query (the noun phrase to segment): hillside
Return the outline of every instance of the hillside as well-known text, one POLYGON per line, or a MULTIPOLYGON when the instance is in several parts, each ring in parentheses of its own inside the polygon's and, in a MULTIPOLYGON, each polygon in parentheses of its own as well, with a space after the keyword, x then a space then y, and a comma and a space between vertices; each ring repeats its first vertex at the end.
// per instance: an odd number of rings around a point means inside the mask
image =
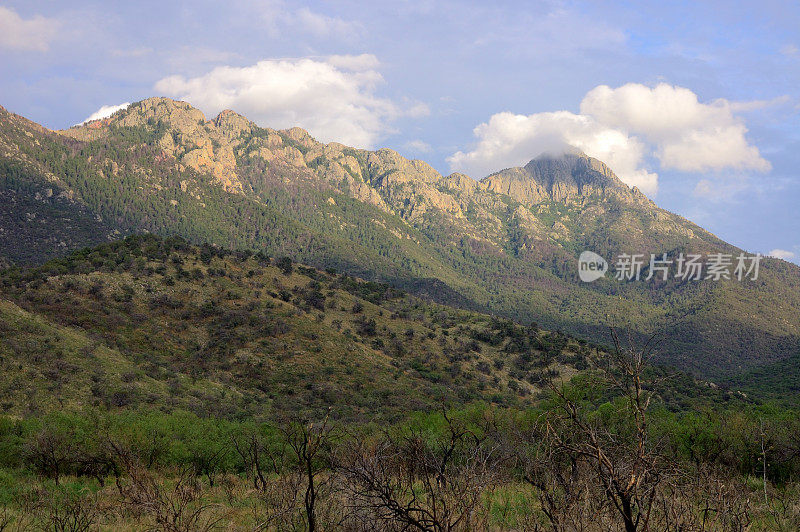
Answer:
POLYGON ((548 380, 556 376, 567 378, 584 366, 592 348, 560 334, 519 326, 509 321, 433 304, 383 285, 293 264, 288 260, 231 252, 209 246, 194 247, 181 240, 134 236, 122 241, 87 249, 34 269, 10 269, 0 275, 0 357, 3 375, 0 381, 0 403, 7 414, 39 414, 61 408, 76 409, 93 405, 105 408, 178 408, 216 417, 261 418, 288 415, 311 415, 334 407, 338 415, 349 419, 396 418, 411 410, 428 410, 441 403, 460 404, 483 401, 512 406, 530 404, 548 380))
POLYGON ((38 263, 82 247, 108 241, 120 235, 112 224, 108 224, 81 199, 69 190, 69 186, 61 179, 16 150, 14 140, 5 135, 10 132, 26 132, 32 136, 47 135, 47 130, 21 117, 9 114, 0 106, 0 115, 4 123, 0 137, 0 266, 7 262, 38 263))
MULTIPOLYGON (((233 248, 253 248, 274 256, 288 255, 308 264, 382 282, 441 303, 491 313, 590 338, 600 338, 609 322, 638 336, 658 329, 668 333, 662 361, 716 379, 730 378, 745 370, 783 361, 800 351, 800 270, 795 265, 765 258, 757 282, 617 282, 609 279, 586 285, 577 279, 576 257, 585 248, 610 258, 620 253, 740 252, 684 218, 660 209, 636 189, 627 188, 605 164, 580 153, 541 157, 522 168, 505 169, 478 181, 457 173, 444 177, 424 162, 406 159, 389 149, 368 151, 317 142, 300 128, 280 131, 262 128, 229 110, 210 120, 186 103, 151 97, 109 117, 61 132, 50 132, 8 112, 0 111, 0 155, 6 166, 16 168, 13 180, 4 169, 5 186, 45 175, 55 196, 73 198, 95 221, 124 234, 145 231, 233 248)), ((14 262, 41 262, 29 248, 16 245, 23 239, 36 240, 26 225, 4 226, 4 231, 15 235, 0 252, 14 262)), ((15 219, 24 219, 29 207, 40 220, 59 220, 28 199, 11 207, 15 219)), ((86 234, 101 241, 106 233, 91 227, 86 234)))

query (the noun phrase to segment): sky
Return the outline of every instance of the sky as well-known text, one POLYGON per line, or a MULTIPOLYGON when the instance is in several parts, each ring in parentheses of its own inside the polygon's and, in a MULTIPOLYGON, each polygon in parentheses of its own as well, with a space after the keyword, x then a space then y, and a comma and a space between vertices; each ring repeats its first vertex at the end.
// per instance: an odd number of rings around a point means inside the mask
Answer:
POLYGON ((367 148, 389 147, 408 157, 424 159, 444 175, 457 170, 477 179, 499 169, 523 164, 540 154, 574 146, 607 163, 628 185, 636 186, 662 207, 682 215, 741 248, 800 263, 800 6, 797 2, 707 2, 415 1, 378 2, 253 0, 158 2, 0 0, 0 105, 53 129, 65 128, 154 95, 186 100, 210 117, 229 107, 268 128, 303 127, 318 139, 367 148))

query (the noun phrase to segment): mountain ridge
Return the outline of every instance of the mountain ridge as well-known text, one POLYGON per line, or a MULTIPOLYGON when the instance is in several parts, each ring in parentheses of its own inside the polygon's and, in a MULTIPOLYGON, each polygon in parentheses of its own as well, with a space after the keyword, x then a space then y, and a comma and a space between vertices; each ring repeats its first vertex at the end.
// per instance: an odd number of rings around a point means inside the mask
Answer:
MULTIPOLYGON (((108 117, 76 125, 64 130, 57 130, 55 132, 85 141, 98 139, 106 127, 116 125, 121 126, 142 125, 142 121, 136 118, 163 120, 172 127, 188 134, 198 131, 197 125, 207 126, 212 124, 219 129, 218 133, 230 140, 234 140, 244 132, 262 128, 240 114, 230 109, 225 109, 212 118, 207 118, 203 113, 186 102, 173 100, 165 97, 152 97, 133 104, 127 108, 118 111, 108 117)), ((385 153, 397 164, 399 158, 409 163, 419 170, 417 178, 427 182, 458 181, 460 176, 471 177, 455 172, 446 175, 440 174, 427 163, 419 159, 407 159, 391 148, 378 148, 374 153, 385 153)), ((576 149, 563 153, 567 157, 574 157, 581 161, 585 161, 588 168, 605 176, 613 183, 613 188, 620 190, 632 190, 636 196, 639 189, 625 185, 603 162, 590 157, 576 149)), ((348 147, 336 142, 324 144, 316 141, 307 130, 296 126, 285 130, 265 129, 271 133, 284 133, 304 147, 319 145, 327 147, 344 149, 348 147)), ((521 169, 528 170, 527 176, 539 181, 539 176, 529 170, 538 162, 547 161, 556 161, 562 158, 562 154, 541 154, 535 157, 521 169)), ((491 189, 492 178, 518 168, 507 168, 480 178, 472 178, 478 187, 466 186, 473 189, 478 188, 491 189)), ((168 151, 172 148, 168 138, 164 137, 162 146, 168 151)), ((273 137, 266 144, 281 144, 273 137)), ((205 142, 200 148, 208 148, 205 142)), ((550 189, 553 183, 548 183, 550 189)))
MULTIPOLYGON (((598 180, 590 174, 603 177, 610 193, 620 200, 654 208, 659 208, 635 187, 627 187, 606 164, 579 151, 559 157, 545 154, 537 156, 523 167, 508 168, 477 179, 457 173, 442 175, 423 160, 407 159, 391 148, 383 148, 373 151, 350 148, 335 142, 326 144, 318 142, 304 129, 297 127, 281 130, 263 128, 232 110, 226 109, 213 118, 206 118, 204 114, 187 103, 163 97, 152 97, 133 104, 109 117, 57 132, 83 141, 99 139, 103 130, 111 126, 141 126, 152 120, 162 120, 186 137, 176 140, 165 133, 158 143, 165 152, 179 157, 182 163, 200 172, 208 172, 219 180, 226 191, 242 192, 248 185, 235 178, 236 154, 231 153, 239 146, 220 143, 222 137, 231 142, 253 131, 266 131, 266 141, 247 147, 247 152, 268 161, 277 161, 297 168, 322 167, 321 159, 340 157, 335 163, 316 173, 327 180, 345 179, 353 197, 397 214, 398 208, 387 203, 388 189, 409 181, 431 185, 437 189, 452 187, 467 195, 483 192, 493 192, 508 196, 524 204, 538 203, 548 198, 557 201, 591 195, 598 180), (546 162, 556 162, 560 159, 574 159, 572 179, 565 179, 563 168, 557 173, 563 179, 557 183, 547 181, 546 176, 555 174, 551 169, 539 167, 546 162), (367 181, 364 170, 352 154, 344 151, 377 155, 381 162, 367 161, 370 166, 378 168, 367 181), (529 193, 520 192, 514 188, 514 173, 532 180, 529 193), (181 152, 179 142, 196 144, 192 149, 181 152), (391 177, 395 171, 408 177, 399 182, 391 177), (589 178, 588 184, 574 179, 580 174, 589 178), (208 125, 214 125, 219 131, 209 130, 208 125), (584 194, 582 188, 586 184, 589 193, 584 194), (582 166, 579 174, 574 166, 582 166), (208 136, 202 135, 205 128, 208 136)), ((450 198, 429 189, 422 191, 434 206, 459 215, 459 206, 450 198)), ((410 211, 418 215, 423 206, 415 205, 410 211)), ((660 209, 669 216, 678 216, 660 209)), ((601 187, 600 193, 606 193, 605 187, 601 187)))

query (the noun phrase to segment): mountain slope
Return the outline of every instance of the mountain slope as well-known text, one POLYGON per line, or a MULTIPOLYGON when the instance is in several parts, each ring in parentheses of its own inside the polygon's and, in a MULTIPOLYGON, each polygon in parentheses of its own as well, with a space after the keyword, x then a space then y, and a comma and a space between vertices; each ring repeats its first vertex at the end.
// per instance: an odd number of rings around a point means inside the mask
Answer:
POLYGON ((274 256, 290 255, 318 267, 330 267, 369 279, 383 281, 437 301, 498 314, 597 339, 609 322, 640 336, 659 330, 667 332, 665 362, 715 378, 730 376, 748 368, 783 360, 800 350, 800 291, 797 266, 765 258, 758 282, 619 282, 608 279, 585 285, 577 279, 576 255, 587 248, 609 258, 621 253, 736 253, 740 251, 683 218, 660 209, 637 190, 625 186, 605 164, 579 153, 537 158, 524 167, 500 171, 477 182, 458 173, 443 177, 423 161, 411 161, 390 150, 367 151, 317 142, 300 128, 281 131, 262 128, 229 110, 210 120, 184 102, 152 97, 110 117, 61 132, 50 132, 3 111, 0 118, 3 161, 62 179, 65 190, 122 233, 146 231, 237 248, 252 247, 274 256))
POLYGON ((69 186, 58 176, 47 171, 45 165, 38 164, 34 157, 28 157, 17 149, 19 144, 50 135, 45 129, 23 118, 9 113, 0 106, 0 114, 4 127, 0 128, 0 262, 36 263, 61 255, 73 249, 111 240, 119 235, 112 223, 108 224, 83 201, 69 190, 69 186))
POLYGON ((508 405, 530 404, 548 379, 558 375, 568 377, 584 366, 592 348, 560 334, 524 327, 497 318, 433 304, 382 285, 247 253, 236 253, 206 245, 197 248, 180 239, 163 240, 152 236, 133 236, 120 241, 81 251, 36 268, 6 270, 0 277, 0 368, 0 400, 5 412, 19 415, 85 406, 178 408, 216 416, 265 417, 318 414, 330 406, 349 419, 395 418, 413 410, 431 410, 441 403, 463 404, 479 400, 508 405))

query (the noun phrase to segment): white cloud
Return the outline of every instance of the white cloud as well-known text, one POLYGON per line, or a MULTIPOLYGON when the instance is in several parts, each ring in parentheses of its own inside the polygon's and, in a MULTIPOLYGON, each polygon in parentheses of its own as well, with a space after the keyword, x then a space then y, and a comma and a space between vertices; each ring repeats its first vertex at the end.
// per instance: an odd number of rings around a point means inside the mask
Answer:
POLYGON ((138 58, 146 56, 152 54, 154 50, 150 47, 137 47, 130 49, 113 49, 110 51, 111 55, 115 57, 130 58, 138 58))
MULTIPOLYGON (((742 119, 734 114, 789 102, 789 98, 784 96, 766 101, 736 102, 720 99, 702 104, 695 93, 685 88, 663 84, 652 87, 631 83, 615 89, 602 85, 589 91, 580 104, 580 114, 563 111, 539 113, 526 116, 506 112, 493 115, 488 121, 474 128, 476 143, 470 151, 459 151, 447 159, 453 169, 479 176, 505 167, 521 165, 542 152, 563 150, 567 146, 573 146, 607 163, 624 182, 650 195, 657 193, 658 175, 647 168, 646 163, 651 156, 658 160, 660 168, 691 172, 728 169, 767 171, 772 167, 746 139, 747 130, 742 119)), ((709 182, 698 185, 696 192, 701 195, 712 193, 716 186, 709 182)))
POLYGON ((316 13, 305 7, 295 12, 293 16, 301 27, 316 37, 324 37, 335 36, 346 39, 360 35, 364 28, 358 23, 344 20, 336 17, 332 17, 316 13))
POLYGON ((213 66, 225 64, 237 61, 240 59, 239 53, 202 46, 189 46, 185 45, 175 49, 161 53, 165 56, 165 62, 168 68, 174 69, 199 71, 200 69, 209 68, 213 66))
POLYGON ((717 190, 712 181, 705 179, 701 179, 695 187, 694 192, 696 196, 712 199, 717 197, 717 190))
POLYGON ((218 66, 203 76, 188 79, 181 76, 171 76, 156 82, 155 89, 160 93, 190 102, 209 115, 214 115, 224 109, 233 109, 265 127, 282 128, 301 126, 321 141, 335 141, 359 147, 371 148, 377 140, 391 131, 390 121, 405 113, 391 100, 377 96, 374 91, 383 81, 381 74, 375 69, 378 63, 373 55, 333 56, 326 60, 304 59, 261 61, 254 65, 245 67, 218 66))
POLYGON ((735 177, 729 176, 726 178, 709 179, 705 178, 700 180, 696 185, 693 191, 695 196, 715 202, 731 200, 738 195, 751 189, 752 184, 747 177, 735 177))
POLYGON ((787 44, 780 48, 780 53, 784 55, 792 57, 792 56, 796 56, 800 55, 800 48, 793 44, 787 44))
POLYGON ((573 7, 562 1, 526 2, 526 9, 498 9, 497 3, 476 3, 464 14, 452 12, 460 10, 445 2, 440 2, 442 9, 449 10, 448 17, 470 20, 477 23, 473 45, 481 47, 499 45, 504 53, 527 56, 563 56, 599 50, 617 50, 623 47, 628 39, 623 28, 618 25, 611 25, 599 17, 587 13, 585 9, 573 7))
POLYGON ((653 88, 638 84, 631 83, 615 89, 602 85, 587 93, 580 105, 581 113, 593 117, 601 123, 640 135, 656 146, 655 155, 660 161, 662 167, 691 172, 699 172, 727 168, 765 170, 770 170, 770 163, 762 158, 757 148, 749 144, 745 137, 747 130, 742 120, 734 116, 731 103, 721 98, 708 104, 699 102, 696 94, 688 89, 662 83, 653 88))
POLYGON ((0 6, 0 48, 5 48, 13 50, 23 50, 44 52, 48 50, 51 42, 56 35, 59 25, 57 20, 37 15, 29 19, 23 19, 14 11, 8 8, 0 6))
POLYGON ((430 109, 428 105, 423 102, 414 101, 410 100, 406 100, 404 107, 404 115, 414 118, 418 118, 425 117, 430 115, 430 109))
POLYGON ((322 39, 334 38, 347 41, 352 40, 364 34, 365 28, 359 22, 346 20, 335 16, 330 16, 313 11, 307 7, 296 8, 290 3, 280 0, 256 0, 253 5, 266 25, 265 29, 274 37, 290 34, 295 35, 300 32, 322 39))
POLYGON ((404 148, 409 151, 419 153, 428 153, 432 151, 431 145, 419 139, 415 139, 407 142, 404 144, 404 148))
POLYGON ((775 106, 779 106, 792 103, 792 98, 788 95, 783 95, 767 100, 734 101, 730 102, 722 101, 728 104, 732 112, 748 112, 760 110, 775 106))
POLYGON ((94 120, 98 120, 110 116, 116 112, 123 109, 127 108, 130 104, 130 102, 126 102, 118 105, 105 105, 100 107, 97 111, 93 113, 83 121, 75 125, 80 125, 87 122, 94 120))
POLYGON ((467 173, 474 176, 482 176, 506 167, 523 165, 535 156, 545 152, 561 152, 571 145, 594 157, 606 162, 625 183, 639 187, 644 193, 655 194, 657 187, 657 175, 643 168, 644 144, 638 139, 621 130, 605 126, 590 117, 565 111, 518 115, 506 112, 493 115, 487 123, 480 124, 473 131, 478 140, 474 149, 466 153, 459 151, 447 159, 453 170, 467 173))
POLYGON ((772 257, 788 261, 790 261, 794 259, 796 255, 794 252, 786 250, 780 249, 774 249, 769 251, 768 255, 772 257))
POLYGON ((327 58, 327 62, 333 66, 345 70, 359 71, 376 69, 380 66, 380 62, 376 56, 372 54, 368 54, 364 53, 359 55, 332 55, 327 58))

